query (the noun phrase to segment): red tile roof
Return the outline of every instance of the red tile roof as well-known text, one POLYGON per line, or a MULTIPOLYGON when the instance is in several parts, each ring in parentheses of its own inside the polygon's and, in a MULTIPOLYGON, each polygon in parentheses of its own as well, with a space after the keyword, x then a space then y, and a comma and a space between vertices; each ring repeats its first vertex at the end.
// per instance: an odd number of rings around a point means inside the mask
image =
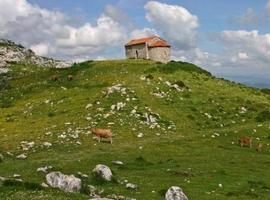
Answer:
POLYGON ((134 39, 128 42, 125 46, 131 46, 136 45, 143 44, 147 43, 149 47, 170 47, 170 46, 166 41, 161 38, 157 36, 153 36, 149 37, 137 39, 134 39))

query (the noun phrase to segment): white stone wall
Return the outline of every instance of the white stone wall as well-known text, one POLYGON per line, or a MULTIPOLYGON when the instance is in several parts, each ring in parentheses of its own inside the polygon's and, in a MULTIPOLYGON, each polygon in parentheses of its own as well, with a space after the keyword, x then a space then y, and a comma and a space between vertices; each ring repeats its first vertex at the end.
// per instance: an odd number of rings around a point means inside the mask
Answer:
POLYGON ((163 62, 161 63, 166 63, 170 61, 171 57, 171 52, 169 47, 155 47, 153 48, 149 48, 149 59, 156 61, 163 62))
POLYGON ((147 50, 145 44, 141 44, 139 45, 135 45, 126 47, 126 57, 130 59, 148 59, 155 61, 160 61, 158 62, 166 63, 170 61, 171 53, 170 48, 168 47, 156 47, 148 48, 148 58, 147 57, 147 50), (137 50, 137 54, 136 52, 137 50))
POLYGON ((130 59, 137 59, 135 58, 142 59, 147 59, 146 50, 145 44, 141 44, 139 45, 135 45, 126 47, 126 57, 130 59), (136 54, 136 50, 137 52, 138 54, 136 54), (138 57, 136 56, 138 55, 138 57))

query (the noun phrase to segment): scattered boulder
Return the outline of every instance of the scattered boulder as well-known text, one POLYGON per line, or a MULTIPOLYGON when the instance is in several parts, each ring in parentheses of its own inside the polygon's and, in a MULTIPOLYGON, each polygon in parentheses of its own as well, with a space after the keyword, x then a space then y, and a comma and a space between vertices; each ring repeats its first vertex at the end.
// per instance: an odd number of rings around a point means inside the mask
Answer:
POLYGON ((18 159, 19 159, 23 160, 27 158, 28 157, 24 154, 21 154, 15 157, 18 159))
POLYGON ((5 182, 3 181, 9 180, 7 178, 0 176, 0 182, 5 182))
POLYGON ((137 190, 138 186, 132 183, 127 183, 126 186, 127 189, 136 190, 137 190))
POLYGON ((99 193, 96 187, 92 185, 88 185, 87 187, 89 192, 89 195, 92 197, 97 198, 100 197, 96 194, 99 193))
POLYGON ((78 192, 81 190, 82 184, 80 179, 75 177, 74 175, 65 175, 60 172, 52 172, 46 175, 46 180, 49 185, 54 188, 58 188, 64 191, 69 192, 78 192))
POLYGON ((168 189, 165 195, 165 200, 188 200, 187 196, 185 195, 180 187, 176 186, 172 186, 172 187, 168 189))
POLYGON ((122 84, 118 84, 114 85, 110 87, 107 88, 107 95, 112 94, 112 93, 121 91, 122 87, 122 84))
POLYGON ((116 160, 118 161, 112 161, 113 164, 119 165, 123 165, 124 163, 122 161, 116 160))
POLYGON ((41 185, 41 187, 46 188, 50 187, 45 183, 43 182, 41 185))
POLYGON ((38 172, 48 173, 48 170, 52 169, 52 166, 44 166, 46 167, 41 167, 37 169, 37 173, 38 172))
POLYGON ((50 148, 52 145, 52 143, 48 142, 43 142, 42 146, 43 145, 45 147, 50 148))
POLYGON ((112 173, 110 168, 108 166, 100 164, 99 164, 93 169, 93 173, 99 176, 103 179, 107 181, 111 181, 112 177, 112 173))
POLYGON ((22 176, 19 174, 14 174, 13 176, 14 178, 18 178, 22 176))
POLYGON ((107 198, 103 198, 97 197, 99 198, 93 198, 89 200, 114 200, 112 199, 107 198))

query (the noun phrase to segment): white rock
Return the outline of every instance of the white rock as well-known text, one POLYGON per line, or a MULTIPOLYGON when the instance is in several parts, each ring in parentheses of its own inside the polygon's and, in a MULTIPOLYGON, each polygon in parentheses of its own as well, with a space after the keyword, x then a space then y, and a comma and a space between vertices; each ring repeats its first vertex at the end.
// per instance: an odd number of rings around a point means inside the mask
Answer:
POLYGON ((121 91, 122 87, 122 84, 116 84, 118 85, 114 85, 112 86, 107 88, 107 95, 112 94, 112 93, 121 91))
POLYGON ((49 186, 45 183, 44 182, 40 185, 44 188, 48 188, 49 186))
POLYGON ((108 166, 100 164, 99 164, 93 169, 93 173, 97 174, 98 175, 102 178, 107 181, 111 181, 112 177, 112 173, 110 168, 108 166))
POLYGON ((126 105, 126 103, 120 102, 118 102, 116 106, 116 108, 118 111, 125 107, 126 105))
POLYGON ((141 138, 145 135, 142 133, 138 133, 137 137, 140 138, 141 138))
POLYGON ((60 172, 52 172, 48 174, 47 173, 46 178, 47 182, 50 186, 54 188, 58 188, 64 191, 69 192, 79 192, 81 188, 81 184, 82 184, 80 179, 75 177, 74 175, 65 175, 60 172))
POLYGON ((88 178, 88 175, 86 174, 84 174, 80 172, 77 173, 77 174, 82 177, 84 178, 88 178))
POLYGON ((9 179, 6 178, 1 176, 0 176, 0 181, 2 182, 9 179))
POLYGON ((44 146, 48 148, 52 146, 52 143, 48 142, 44 142, 43 145, 44 146))
POLYGON ((126 186, 127 189, 137 190, 138 186, 134 184, 130 183, 127 183, 126 186))
POLYGON ((48 170, 52 169, 52 166, 44 166, 46 167, 41 167, 37 169, 37 173, 38 172, 48 173, 48 170))
POLYGON ((18 159, 22 159, 23 160, 27 158, 28 157, 24 154, 21 154, 15 157, 18 159))
POLYGON ((0 156, 0 163, 4 158, 4 157, 1 153, 0 156))
POLYGON ((188 199, 184 193, 183 192, 181 188, 177 186, 171 186, 173 187, 169 188, 165 195, 165 200, 188 200, 188 199))
POLYGON ((14 174, 13 176, 14 178, 18 178, 22 176, 18 174, 14 174))
POLYGON ((112 161, 113 164, 119 165, 123 165, 123 162, 121 161, 112 161))
POLYGON ((88 109, 94 105, 90 104, 87 104, 85 108, 86 109, 88 109))

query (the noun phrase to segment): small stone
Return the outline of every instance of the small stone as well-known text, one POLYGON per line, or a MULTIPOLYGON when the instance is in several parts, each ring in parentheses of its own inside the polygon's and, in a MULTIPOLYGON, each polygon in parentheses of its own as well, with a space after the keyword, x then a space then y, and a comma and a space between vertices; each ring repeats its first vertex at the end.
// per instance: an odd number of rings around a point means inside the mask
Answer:
POLYGON ((40 185, 44 188, 48 188, 49 186, 45 183, 44 182, 40 185))
POLYGON ((177 186, 171 186, 173 187, 169 188, 165 195, 165 200, 188 200, 188 199, 184 193, 183 192, 181 188, 177 186))
POLYGON ((137 137, 140 138, 141 138, 145 135, 142 133, 138 133, 137 137))
POLYGON ((9 179, 6 178, 1 176, 0 176, 0 181, 3 182, 9 179))
POLYGON ((43 145, 44 146, 48 148, 52 146, 52 143, 48 142, 44 142, 43 145))
POLYGON ((0 161, 1 163, 4 159, 4 157, 1 153, 0 155, 0 161))
POLYGON ((126 186, 127 189, 137 190, 138 186, 134 184, 130 183, 127 183, 126 186))
POLYGON ((28 157, 24 154, 21 154, 15 157, 18 159, 19 159, 23 160, 27 158, 28 157))
POLYGON ((86 109, 88 109, 94 105, 90 104, 87 104, 85 108, 86 109))
POLYGON ((13 176, 14 178, 18 178, 22 176, 18 174, 14 174, 13 176))
POLYGON ((38 172, 48 173, 48 170, 52 169, 52 166, 44 166, 46 167, 41 167, 37 169, 37 173, 38 172))
POLYGON ((100 164, 99 164, 93 169, 93 173, 97 174, 98 175, 102 178, 107 181, 111 181, 112 177, 112 173, 110 168, 108 166, 100 164))
POLYGON ((123 162, 121 161, 112 161, 113 164, 119 165, 123 165, 123 162))

